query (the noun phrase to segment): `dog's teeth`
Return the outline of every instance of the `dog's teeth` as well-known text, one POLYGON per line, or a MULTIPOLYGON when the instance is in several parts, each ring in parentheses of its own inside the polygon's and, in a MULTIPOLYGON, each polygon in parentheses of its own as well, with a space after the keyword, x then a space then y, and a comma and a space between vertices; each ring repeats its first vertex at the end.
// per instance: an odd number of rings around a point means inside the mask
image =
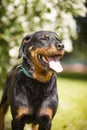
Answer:
POLYGON ((47 63, 47 61, 45 57, 43 56, 42 55, 42 60, 47 63))
POLYGON ((61 56, 57 56, 58 60, 60 57, 61 56))
POLYGON ((59 55, 55 58, 58 60, 60 60, 61 56, 59 55))

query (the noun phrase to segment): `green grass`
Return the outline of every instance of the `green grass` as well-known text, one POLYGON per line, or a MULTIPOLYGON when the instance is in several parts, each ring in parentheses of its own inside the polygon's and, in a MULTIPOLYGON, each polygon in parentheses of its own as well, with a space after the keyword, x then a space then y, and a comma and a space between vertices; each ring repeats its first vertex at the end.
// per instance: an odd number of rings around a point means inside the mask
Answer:
MULTIPOLYGON (((52 130, 87 130, 87 81, 85 80, 66 79, 64 78, 58 78, 58 86, 59 102, 59 107, 56 115, 53 121, 52 130)), ((6 129, 9 130, 10 130, 11 125, 10 127, 11 116, 9 110, 6 116, 5 125, 6 123, 6 129)), ((25 128, 27 130, 27 129, 30 130, 27 125, 25 128)), ((1 95, 1 91, 0 93, 1 95)))
POLYGON ((59 108, 57 113, 53 122, 53 130, 59 130, 57 129, 62 130, 87 130, 87 81, 78 80, 70 79, 59 79, 58 81, 58 85, 59 101, 59 108))

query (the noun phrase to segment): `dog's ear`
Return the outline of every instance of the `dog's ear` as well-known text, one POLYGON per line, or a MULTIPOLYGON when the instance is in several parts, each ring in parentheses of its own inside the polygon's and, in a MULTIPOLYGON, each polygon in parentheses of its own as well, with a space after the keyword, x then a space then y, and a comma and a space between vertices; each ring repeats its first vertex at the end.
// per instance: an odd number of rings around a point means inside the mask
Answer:
POLYGON ((21 58, 24 51, 24 49, 28 41, 30 40, 31 36, 32 35, 28 35, 23 38, 20 48, 19 49, 18 59, 19 58, 21 58))

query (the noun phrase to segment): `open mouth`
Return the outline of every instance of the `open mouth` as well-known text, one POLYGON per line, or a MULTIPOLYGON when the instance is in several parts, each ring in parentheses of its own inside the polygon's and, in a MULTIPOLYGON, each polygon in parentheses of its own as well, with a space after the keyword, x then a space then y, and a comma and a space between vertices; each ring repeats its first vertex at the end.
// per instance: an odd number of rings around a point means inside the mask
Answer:
POLYGON ((63 69, 61 65, 60 60, 62 59, 62 55, 59 54, 57 55, 50 56, 38 55, 38 59, 40 63, 44 66, 46 66, 46 67, 51 69, 58 73, 59 71, 60 73, 63 69))

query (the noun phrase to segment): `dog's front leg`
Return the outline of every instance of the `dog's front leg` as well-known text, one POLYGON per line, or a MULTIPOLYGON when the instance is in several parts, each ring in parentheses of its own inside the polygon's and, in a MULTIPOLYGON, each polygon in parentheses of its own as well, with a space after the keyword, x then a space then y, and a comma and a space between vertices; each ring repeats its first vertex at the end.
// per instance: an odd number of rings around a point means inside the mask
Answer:
POLYGON ((39 125, 39 130, 51 130, 51 120, 48 115, 45 115, 41 117, 40 120, 41 121, 39 125))
POLYGON ((23 130, 25 125, 25 123, 23 121, 16 118, 17 119, 13 119, 12 122, 12 130, 23 130))
POLYGON ((41 108, 40 110, 39 117, 40 115, 39 120, 40 118, 39 126, 39 130, 51 130, 51 123, 53 115, 53 110, 49 107, 47 108, 41 108))

